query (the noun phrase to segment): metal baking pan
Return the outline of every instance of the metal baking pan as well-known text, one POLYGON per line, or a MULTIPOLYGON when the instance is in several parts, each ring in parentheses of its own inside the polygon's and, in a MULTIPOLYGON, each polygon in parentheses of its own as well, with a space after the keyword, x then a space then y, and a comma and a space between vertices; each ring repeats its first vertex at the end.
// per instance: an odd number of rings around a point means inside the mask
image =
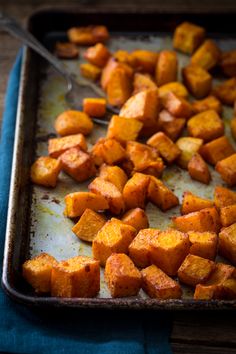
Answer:
MULTIPOLYGON (((184 310, 205 309, 236 309, 236 301, 193 301, 190 288, 184 288, 184 295, 182 300, 162 300, 150 299, 142 292, 136 297, 111 299, 102 275, 101 290, 98 297, 85 299, 77 298, 57 298, 36 295, 23 279, 21 273, 22 263, 30 257, 42 252, 48 252, 59 260, 82 254, 91 256, 91 246, 79 240, 71 231, 72 221, 63 216, 64 197, 67 193, 86 189, 88 183, 78 184, 68 176, 62 173, 57 187, 52 190, 30 184, 29 169, 36 156, 47 154, 47 139, 55 134, 53 124, 57 114, 68 108, 64 100, 65 83, 44 60, 30 50, 25 48, 21 75, 20 94, 18 106, 12 174, 9 203, 2 281, 3 289, 15 300, 29 305, 44 306, 110 308, 184 310)), ((28 21, 28 27, 37 38, 50 48, 56 40, 65 38, 66 30, 75 25, 103 24, 108 26, 112 38, 109 45, 111 50, 143 48, 159 51, 163 48, 171 48, 171 34, 178 23, 187 20, 203 25, 211 36, 216 39, 222 49, 236 48, 236 32, 234 26, 233 14, 181 13, 160 13, 152 11, 139 13, 129 13, 102 11, 87 9, 79 12, 75 10, 46 10, 35 13, 28 21)), ((207 187, 191 180, 185 171, 174 166, 165 170, 164 180, 180 198, 186 188, 208 198, 212 196, 214 185, 223 183, 212 170, 213 182, 207 187)), ((179 206, 164 214, 149 203, 147 209, 151 227, 164 228, 170 224, 170 216, 179 214, 179 206)), ((106 132, 103 128, 96 126, 87 142, 92 143, 106 132)), ((69 69, 79 76, 79 60, 65 62, 69 69)), ((224 108, 225 123, 232 115, 232 108, 224 108)), ((189 59, 187 56, 179 54, 180 65, 185 65, 189 59)), ((226 132, 229 136, 229 127, 226 123, 226 132)))

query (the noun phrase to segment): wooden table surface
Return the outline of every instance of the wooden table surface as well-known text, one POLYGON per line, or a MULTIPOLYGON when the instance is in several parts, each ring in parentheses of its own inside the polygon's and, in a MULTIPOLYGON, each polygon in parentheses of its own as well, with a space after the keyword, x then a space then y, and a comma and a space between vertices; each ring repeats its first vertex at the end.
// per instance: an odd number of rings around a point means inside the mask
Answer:
MULTIPOLYGON (((171 342, 174 353, 189 354, 236 354, 236 313, 232 312, 177 312, 172 314, 173 318, 173 326, 171 336, 171 342)), ((138 9, 144 5, 151 8, 156 6, 164 11, 168 10, 171 6, 178 6, 179 10, 188 8, 197 9, 196 5, 209 10, 212 5, 218 11, 227 11, 236 10, 236 0, 216 0, 197 2, 194 0, 171 0, 164 2, 160 0, 144 1, 146 0, 119 0, 116 5, 107 0, 94 1, 90 1, 94 6, 114 8, 115 9, 124 8, 128 9, 132 8, 138 9)), ((4 108, 4 98, 9 71, 13 63, 20 44, 17 40, 0 30, 0 118, 4 108)), ((15 17, 23 24, 26 19, 32 12, 45 5, 56 7, 67 5, 71 6, 78 5, 79 1, 70 1, 50 0, 46 1, 30 0, 10 0, 4 1, 5 5, 1 4, 4 0, 0 0, 0 11, 4 11, 9 14, 15 17)), ((86 4, 78 6, 88 6, 86 4)))

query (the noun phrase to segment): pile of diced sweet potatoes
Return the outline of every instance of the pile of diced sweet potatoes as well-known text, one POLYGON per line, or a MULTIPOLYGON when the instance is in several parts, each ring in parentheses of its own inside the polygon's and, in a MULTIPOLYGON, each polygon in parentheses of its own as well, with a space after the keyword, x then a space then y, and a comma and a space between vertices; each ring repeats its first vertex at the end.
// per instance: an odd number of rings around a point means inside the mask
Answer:
MULTIPOLYGON (((86 98, 83 103, 83 112, 70 110, 62 113, 56 118, 55 129, 59 136, 48 141, 48 156, 39 157, 31 167, 31 178, 34 183, 48 187, 55 187, 61 170, 80 183, 88 180, 88 191, 71 193, 65 196, 65 216, 75 221, 72 231, 82 241, 91 242, 93 258, 81 256, 58 262, 49 254, 42 254, 23 264, 23 275, 37 292, 66 297, 92 297, 98 294, 100 287, 100 266, 105 267, 105 279, 112 297, 136 296, 141 288, 151 297, 161 299, 177 299, 182 297, 181 283, 194 288, 194 299, 236 299, 236 196, 235 192, 223 186, 216 186, 213 200, 205 199, 186 190, 183 196, 180 209, 181 215, 172 218, 172 227, 163 231, 158 228, 149 228, 148 216, 145 212, 147 203, 151 202, 164 212, 179 205, 179 200, 172 190, 161 180, 163 170, 174 164, 187 171, 192 179, 205 184, 210 184, 211 176, 208 164, 213 165, 229 188, 236 185, 236 152, 229 139, 224 134, 225 127, 222 118, 222 104, 233 105, 236 99, 236 50, 222 53, 213 40, 206 39, 206 32, 202 27, 186 22, 176 28, 173 40, 174 49, 191 55, 190 64, 182 69, 183 82, 177 81, 178 57, 174 50, 163 50, 159 53, 141 49, 130 52, 120 50, 111 54, 104 43, 110 36, 104 25, 70 29, 68 33, 70 43, 57 43, 56 54, 64 58, 73 58, 79 55, 77 45, 93 45, 84 52, 86 63, 81 64, 81 74, 94 81, 99 81, 108 98, 86 98), (120 108, 120 114, 112 116, 105 136, 96 141, 91 150, 88 150, 85 136, 90 134, 94 127, 91 117, 105 117, 107 103, 120 108), (212 88, 212 68, 231 78, 212 88), (217 253, 233 265, 216 262, 217 253), (189 93, 197 100, 189 100, 189 93)), ((232 137, 236 139, 236 117, 231 120, 232 137)))

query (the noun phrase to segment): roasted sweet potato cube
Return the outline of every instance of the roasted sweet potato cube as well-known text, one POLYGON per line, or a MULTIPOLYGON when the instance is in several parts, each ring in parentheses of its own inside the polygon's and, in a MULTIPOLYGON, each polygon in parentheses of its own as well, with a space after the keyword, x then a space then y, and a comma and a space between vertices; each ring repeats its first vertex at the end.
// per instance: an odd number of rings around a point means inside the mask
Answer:
POLYGON ((213 207, 214 205, 213 201, 205 199, 195 195, 188 191, 186 191, 185 193, 184 191, 183 198, 181 208, 181 214, 184 215, 193 212, 201 210, 201 209, 213 207))
POLYGON ((110 52, 109 51, 105 45, 101 43, 97 43, 96 45, 87 49, 84 54, 85 59, 87 59, 90 63, 102 68, 105 66, 110 56, 110 52))
POLYGON ((236 139, 236 117, 232 119, 230 123, 231 134, 235 141, 236 139))
POLYGON ((205 184, 209 184, 209 183, 211 179, 211 175, 208 167, 206 163, 198 153, 197 153, 193 155, 187 166, 189 174, 192 179, 196 180, 205 184))
POLYGON ((213 140, 223 135, 224 133, 224 124, 217 113, 213 110, 209 110, 198 114, 189 119, 187 123, 187 127, 189 135, 198 138, 202 139, 206 142, 213 140))
POLYGON ((212 94, 216 96, 223 104, 229 105, 233 105, 236 99, 236 78, 234 77, 223 82, 213 88, 212 94))
POLYGON ((109 33, 106 27, 100 25, 98 26, 77 27, 70 28, 67 33, 70 42, 74 43, 78 45, 92 45, 100 42, 104 42, 108 40, 109 36, 109 33))
POLYGON ((189 91, 191 92, 193 96, 197 98, 201 98, 206 97, 209 93, 211 89, 212 83, 212 76, 204 69, 200 66, 194 65, 190 65, 182 69, 183 79, 185 84, 189 91))
POLYGON ((144 210, 140 208, 134 208, 125 213, 121 219, 123 223, 133 226, 137 231, 148 228, 149 227, 149 223, 148 218, 144 210))
POLYGON ((230 278, 226 280, 221 284, 222 297, 225 299, 231 300, 236 299, 236 279, 234 278, 230 278))
POLYGON ((178 277, 181 282, 191 286, 195 286, 200 283, 204 283, 210 276, 214 269, 215 265, 213 261, 195 255, 189 254, 185 259, 178 270, 178 277))
POLYGON ((170 91, 163 96, 161 100, 163 105, 173 116, 181 118, 186 118, 186 119, 192 116, 193 114, 193 110, 191 104, 185 99, 176 95, 176 94, 170 91))
POLYGON ((141 71, 153 74, 154 72, 158 58, 158 53, 152 51, 144 50, 136 50, 131 53, 131 58, 133 66, 140 71, 141 71))
POLYGON ((170 276, 175 276, 181 264, 189 252, 190 243, 189 240, 188 235, 178 231, 172 229, 168 229, 164 231, 160 231, 157 237, 150 240, 150 256, 151 262, 157 266, 167 274, 170 276))
POLYGON ((53 266, 57 264, 56 259, 52 256, 46 253, 42 253, 37 256, 29 260, 25 261, 22 267, 23 276, 29 284, 33 287, 36 292, 42 293, 46 293, 50 292, 51 286, 51 274, 53 266))
POLYGON ((97 81, 100 77, 102 72, 100 68, 92 64, 88 63, 83 63, 81 64, 80 65, 80 72, 82 76, 93 81, 97 81))
POLYGON ((107 260, 105 268, 105 279, 111 294, 113 298, 122 297, 132 296, 137 295, 141 287, 141 274, 135 266, 130 258, 126 254, 122 253, 112 254, 107 260))
POLYGON ((204 41, 202 45, 198 48, 191 58, 191 64, 197 65, 202 67, 203 69, 208 70, 212 69, 213 67, 217 65, 221 57, 221 52, 219 48, 217 46, 214 41, 208 39, 204 41))
POLYGON ((180 285, 174 280, 168 276, 160 269, 154 265, 151 265, 141 271, 142 277, 142 288, 151 298, 155 298, 164 300, 169 299, 179 299, 182 295, 182 291, 180 285))
POLYGON ((118 62, 112 57, 111 57, 106 64, 102 71, 101 80, 101 85, 104 91, 105 90, 106 92, 108 84, 114 71, 118 69, 123 69, 131 80, 133 76, 133 69, 127 64, 118 62))
POLYGON ((134 208, 139 207, 143 209, 145 208, 150 177, 144 174, 136 172, 127 182, 123 190, 123 196, 125 203, 127 209, 131 209, 134 208))
POLYGON ((164 50, 160 52, 156 67, 155 76, 158 87, 168 83, 176 81, 177 79, 178 64, 176 52, 169 50, 164 50))
POLYGON ((107 85, 107 98, 110 105, 120 107, 128 100, 131 95, 132 89, 131 84, 131 80, 129 76, 123 68, 119 68, 114 69, 112 73, 109 81, 107 85))
POLYGON ((116 115, 113 115, 110 121, 107 132, 107 138, 113 138, 119 141, 124 142, 132 140, 136 140, 143 126, 143 123, 138 120, 134 118, 127 118, 116 115))
POLYGON ((99 176, 106 181, 107 181, 113 184, 117 187, 120 192, 122 192, 125 185, 128 179, 127 176, 123 170, 119 167, 118 166, 114 166, 102 165, 100 169, 100 171, 99 176))
POLYGON ((102 196, 106 199, 109 205, 109 210, 114 214, 118 215, 124 211, 125 209, 125 205, 124 200, 122 194, 118 188, 112 183, 107 181, 100 177, 97 177, 90 183, 88 187, 89 191, 102 196))
POLYGON ((58 134, 62 136, 76 134, 80 133, 86 135, 90 134, 93 128, 93 123, 91 119, 86 113, 78 111, 72 110, 68 111, 66 111, 62 113, 56 118, 55 123, 55 129, 58 134))
POLYGON ((55 187, 57 182, 58 176, 61 170, 62 166, 61 167, 61 162, 53 158, 47 156, 43 156, 41 157, 40 157, 35 161, 31 167, 30 172, 30 177, 32 182, 36 184, 42 185, 46 187, 55 187))
POLYGON ((148 198, 151 202, 159 207, 162 211, 166 211, 178 205, 179 201, 176 195, 160 180, 152 176, 150 176, 150 182, 148 188, 148 198))
POLYGON ((209 163, 213 165, 214 165, 219 161, 224 159, 230 156, 235 153, 235 151, 232 145, 229 140, 226 136, 222 136, 222 137, 216 139, 202 146, 200 150, 200 153, 205 160, 209 163))
POLYGON ((75 297, 86 298, 95 297, 98 293, 100 289, 100 273, 99 262, 89 257, 83 256, 77 256, 60 262, 53 267, 51 281, 51 296, 72 298, 75 297))
POLYGON ((62 59, 73 59, 78 57, 79 56, 79 52, 78 48, 74 43, 64 42, 56 42, 55 48, 55 52, 56 56, 62 59))
POLYGON ((187 89, 186 88, 181 82, 175 81, 176 82, 171 82, 161 86, 161 87, 158 88, 158 93, 161 100, 162 100, 165 95, 170 92, 174 93, 176 96, 184 98, 187 98, 189 94, 187 89))
POLYGON ((214 192, 214 202, 217 208, 220 208, 235 204, 236 204, 236 192, 230 190, 221 186, 216 186, 214 192))
POLYGON ((162 132, 158 132, 148 139, 147 144, 157 149, 157 150, 164 159, 170 164, 174 162, 179 156, 181 152, 180 150, 167 135, 162 132))
POLYGON ((106 112, 106 99, 102 98, 85 98, 83 101, 83 111, 88 115, 93 117, 100 118, 104 116, 106 112))
POLYGON ((192 102, 192 107, 195 113, 200 113, 209 110, 214 110, 220 115, 222 112, 222 106, 221 102, 215 97, 213 96, 209 96, 201 100, 199 100, 192 102))
POLYGON ((182 137, 177 140, 176 144, 181 151, 181 153, 177 161, 178 165, 183 168, 187 170, 188 164, 195 153, 196 154, 200 149, 200 148, 203 144, 203 140, 198 138, 188 137, 182 137))
POLYGON ((91 152, 94 159, 96 165, 100 165, 104 163, 110 165, 118 163, 125 159, 126 155, 126 151, 125 150, 119 142, 114 139, 108 138, 109 139, 100 138, 93 147, 91 152))
POLYGON ((137 267, 144 268, 151 264, 150 257, 150 239, 158 237, 159 231, 158 229, 150 228, 147 229, 144 229, 140 230, 136 237, 133 240, 129 246, 129 255, 137 267))
POLYGON ((226 76, 232 77, 236 76, 236 50, 233 50, 229 51, 222 53, 220 64, 221 68, 223 72, 226 76))
POLYGON ((86 151, 87 151, 87 144, 85 138, 82 134, 72 134, 74 135, 70 135, 60 138, 55 138, 49 139, 48 144, 48 152, 50 156, 50 157, 57 158, 68 149, 75 147, 81 148, 81 150, 86 151))
POLYGON ((98 232, 103 226, 105 224, 106 220, 102 215, 90 209, 86 209, 82 215, 79 220, 72 228, 72 230, 79 239, 89 242, 92 242, 93 240, 96 236, 98 232))
POLYGON ((173 47, 176 49, 180 51, 188 54, 192 54, 202 42, 204 40, 205 36, 205 29, 192 23, 188 22, 184 22, 177 26, 174 33, 173 42, 173 47))
POLYGON ((142 122, 145 127, 149 127, 156 124, 156 122, 160 108, 160 104, 157 90, 148 89, 140 92, 133 96, 129 98, 129 99, 124 105, 121 109, 119 116, 127 118, 134 118, 142 122))
POLYGON ((160 130, 164 132, 170 139, 174 141, 179 137, 182 132, 184 128, 186 123, 186 119, 184 118, 177 118, 172 115, 166 110, 162 110, 159 115, 158 124, 160 130))
POLYGON ((225 227, 232 225, 234 223, 236 223, 236 204, 232 205, 231 205, 220 208, 220 218, 222 226, 225 227))
POLYGON ((64 212, 65 216, 66 216, 70 218, 74 218, 82 215, 87 208, 94 210, 94 211, 105 210, 109 208, 108 202, 107 201, 103 196, 99 195, 89 192, 75 192, 69 194, 65 196, 65 210, 64 212))
POLYGON ((220 254, 224 257, 229 260, 235 265, 236 265, 236 223, 233 224, 223 229, 219 234, 219 254, 220 254))
POLYGON ((217 163, 215 167, 216 171, 220 174, 222 179, 230 186, 234 186, 236 183, 236 153, 218 162, 217 163))
POLYGON ((189 253, 203 258, 214 260, 216 256, 218 239, 217 234, 212 232, 198 232, 190 231, 189 233, 188 231, 189 239, 191 244, 189 253))
POLYGON ((117 50, 117 51, 113 53, 113 56, 118 62, 127 64, 131 66, 134 66, 135 63, 135 59, 132 57, 131 53, 128 52, 124 50, 117 50))
POLYGON ((157 89, 157 86, 150 75, 148 74, 136 73, 134 74, 133 87, 133 91, 132 95, 134 95, 137 93, 147 89, 157 89))
POLYGON ((93 241, 92 247, 93 257, 98 260, 102 266, 105 266, 107 260, 110 255, 114 253, 128 253, 128 248, 130 244, 134 238, 136 234, 136 229, 129 225, 125 224, 119 220, 112 218, 111 220, 106 222, 106 223, 98 233, 93 241))
POLYGON ((96 170, 93 159, 92 158, 89 154, 84 152, 79 148, 72 148, 67 150, 62 154, 60 155, 59 159, 61 163, 62 169, 65 172, 77 181, 82 182, 88 180, 88 179, 96 174, 96 170))

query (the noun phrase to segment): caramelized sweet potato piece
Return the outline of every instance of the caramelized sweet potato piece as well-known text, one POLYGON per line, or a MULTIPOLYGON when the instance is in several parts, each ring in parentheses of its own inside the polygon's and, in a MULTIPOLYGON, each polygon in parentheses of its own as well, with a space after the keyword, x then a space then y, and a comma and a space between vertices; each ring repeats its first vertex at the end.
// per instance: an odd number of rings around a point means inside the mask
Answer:
POLYGON ((235 141, 236 139, 236 117, 235 117, 231 120, 230 124, 231 132, 231 134, 235 141))
POLYGON ((91 243, 96 236, 99 230, 102 228, 106 221, 104 217, 101 215, 90 209, 86 209, 82 215, 79 220, 72 228, 72 230, 76 236, 80 239, 91 243))
POLYGON ((217 208, 220 208, 235 204, 236 204, 236 192, 230 190, 221 186, 216 186, 214 192, 214 202, 217 208))
POLYGON ((221 230, 219 234, 219 254, 229 260, 235 265, 236 265, 236 223, 233 224, 221 230))
POLYGON ((230 278, 226 280, 221 284, 221 287, 222 297, 225 299, 231 300, 236 299, 236 279, 234 278, 230 278))
POLYGON ((174 51, 166 50, 162 50, 160 54, 157 62, 155 74, 156 81, 158 86, 161 86, 168 83, 173 82, 177 80, 177 73, 178 67, 177 56, 175 52, 174 51))
POLYGON ((61 170, 61 162, 53 158, 47 156, 44 156, 40 157, 35 161, 31 167, 30 174, 31 181, 36 184, 45 186, 46 187, 55 187, 57 182, 58 176, 61 170))
POLYGON ((71 59, 78 58, 79 54, 79 51, 77 47, 74 43, 64 42, 56 42, 55 48, 55 52, 56 56, 62 59, 71 59))
POLYGON ((226 76, 232 77, 236 76, 236 50, 233 50, 229 51, 222 53, 220 64, 221 68, 223 72, 226 76))
POLYGON ((162 103, 163 105, 173 116, 187 119, 193 115, 193 110, 190 103, 185 99, 176 95, 176 94, 170 91, 162 97, 162 103))
POLYGON ((170 164, 172 163, 178 158, 181 153, 180 149, 173 143, 171 139, 169 139, 167 135, 162 132, 157 133, 148 139, 147 144, 157 149, 157 150, 164 159, 170 164))
POLYGON ((191 286, 195 286, 200 283, 204 283, 209 278, 211 274, 214 270, 215 266, 214 262, 208 259, 203 258, 195 255, 189 254, 185 259, 178 270, 178 277, 181 282, 191 286))
POLYGON ((193 136, 193 137, 202 139, 206 142, 210 141, 219 137, 223 135, 224 133, 224 124, 217 113, 213 110, 209 110, 198 114, 189 119, 187 123, 187 127, 189 135, 193 136))
POLYGON ((200 150, 200 153, 205 160, 209 163, 213 165, 214 165, 219 161, 224 159, 230 156, 235 153, 235 150, 226 136, 222 136, 222 137, 216 139, 202 146, 200 150))
POLYGON ((135 266, 130 258, 126 254, 120 253, 118 254, 112 254, 107 260, 105 268, 105 279, 107 283, 108 287, 113 298, 122 297, 132 296, 137 295, 141 287, 141 275, 139 271, 135 266))
POLYGON ((231 205, 223 207, 220 210, 220 218, 222 226, 225 227, 232 225, 234 223, 236 223, 236 204, 232 205, 231 205))
POLYGON ((236 184, 236 153, 220 161, 218 161, 215 167, 216 171, 220 174, 222 179, 230 186, 232 186, 236 184))
POLYGON ((114 139, 108 138, 109 139, 100 138, 93 147, 91 152, 95 162, 95 164, 99 166, 105 163, 109 165, 115 164, 125 159, 126 155, 126 151, 125 150, 119 142, 114 139))
POLYGON ((127 64, 131 66, 134 66, 135 64, 135 58, 132 57, 132 54, 124 50, 117 50, 114 54, 113 52, 113 56, 116 60, 117 61, 121 63, 127 64))
POLYGON ((104 42, 108 40, 109 39, 109 35, 108 31, 106 27, 101 25, 99 26, 75 27, 71 28, 70 28, 67 33, 70 42, 74 43, 78 45, 92 45, 100 42, 104 42))
POLYGON ((192 23, 188 22, 184 22, 177 26, 174 33, 173 42, 173 47, 178 50, 185 53, 190 54, 192 54, 203 41, 205 37, 205 29, 192 23))
POLYGON ((80 65, 80 71, 82 76, 88 79, 90 79, 94 81, 97 81, 101 75, 101 68, 98 67, 92 64, 88 63, 83 63, 81 64, 80 65))
POLYGON ((105 66, 110 56, 110 53, 106 46, 103 46, 105 45, 101 43, 97 43, 96 45, 87 49, 84 54, 85 59, 87 59, 90 63, 102 68, 105 66))
POLYGON ((104 116, 106 112, 106 99, 102 98, 87 98, 83 99, 83 111, 88 115, 93 117, 100 118, 104 116))
POLYGON ((144 175, 146 174, 138 173, 136 172, 128 181, 124 187, 123 192, 123 196, 126 206, 127 209, 130 209, 138 207, 144 209, 145 207, 147 196, 148 187, 150 179, 150 176, 144 175))
POLYGON ((216 256, 217 251, 218 237, 216 233, 210 232, 198 232, 190 231, 189 233, 188 231, 189 239, 191 244, 189 253, 200 257, 212 260, 214 260, 216 256))
POLYGON ((140 71, 141 71, 153 74, 154 72, 158 58, 158 53, 152 51, 144 50, 136 50, 132 52, 130 56, 131 56, 132 66, 133 66, 140 71))
POLYGON ((190 245, 188 235, 184 233, 171 229, 167 229, 167 230, 159 232, 158 237, 151 239, 150 244, 150 257, 153 264, 154 264, 170 276, 175 276, 181 264, 189 252, 190 245))
POLYGON ((132 90, 131 86, 131 82, 130 78, 124 69, 119 67, 115 69, 114 69, 112 73, 109 81, 107 85, 107 97, 109 104, 115 106, 120 107, 128 100, 131 95, 132 90))
POLYGON ((152 176, 150 176, 150 182, 148 188, 148 199, 154 204, 159 207, 162 211, 166 211, 178 205, 179 201, 176 195, 166 186, 165 186, 163 182, 156 178, 152 176))
POLYGON ((188 191, 186 191, 185 193, 184 191, 183 198, 181 208, 181 214, 183 215, 188 214, 193 212, 198 211, 205 208, 210 208, 214 206, 214 205, 213 201, 208 200, 195 195, 188 191))
POLYGON ((96 170, 93 159, 92 158, 89 154, 84 152, 79 148, 72 148, 67 150, 62 154, 61 154, 59 158, 61 162, 63 172, 64 171, 65 172, 77 181, 82 182, 88 180, 88 179, 96 174, 96 170))
POLYGON ((213 96, 209 96, 205 98, 204 99, 195 101, 192 103, 192 107, 195 112, 196 113, 200 113, 209 110, 214 110, 220 115, 222 112, 222 106, 221 102, 215 97, 213 96))
POLYGON ((149 74, 136 73, 134 74, 133 87, 133 91, 132 95, 136 95, 135 94, 147 89, 157 89, 157 86, 149 74))
POLYGON ((130 244, 134 238, 136 234, 136 230, 132 226, 124 224, 119 220, 113 218, 107 222, 100 230, 93 241, 92 247, 93 257, 99 261, 101 266, 105 266, 107 260, 111 254, 116 253, 128 253, 128 248, 130 244))
POLYGON ((133 78, 133 69, 128 65, 124 63, 120 63, 117 61, 112 57, 108 60, 108 61, 104 68, 103 67, 101 78, 101 85, 104 91, 105 90, 106 92, 108 84, 114 71, 118 69, 123 69, 131 80, 132 76, 133 78))
POLYGON ((143 126, 142 122, 134 118, 127 118, 115 115, 113 115, 110 121, 107 132, 107 138, 113 138, 119 141, 124 142, 132 140, 136 140, 143 126))
POLYGON ((213 67, 217 65, 221 57, 221 52, 219 48, 217 46, 214 41, 208 39, 204 41, 202 45, 198 48, 191 58, 191 64, 198 65, 202 67, 203 69, 208 70, 212 69, 213 67))
POLYGON ((78 111, 73 110, 69 110, 62 113, 56 118, 54 126, 56 131, 59 135, 64 136, 81 133, 82 134, 86 135, 90 134, 93 128, 93 123, 90 117, 86 113, 78 111))
POLYGON ((183 168, 187 169, 188 165, 188 164, 195 153, 196 154, 199 150, 200 148, 203 144, 203 140, 198 138, 188 137, 182 137, 177 140, 176 144, 181 151, 181 153, 177 161, 178 165, 183 168))
POLYGON ((142 288, 151 298, 155 298, 164 300, 169 299, 179 299, 182 295, 182 291, 180 286, 178 283, 168 276, 160 269, 154 265, 151 265, 141 271, 142 277, 142 288))
POLYGON ((57 158, 68 149, 75 147, 81 148, 81 150, 86 151, 87 151, 87 144, 85 138, 82 134, 72 134, 74 135, 70 135, 60 138, 55 138, 49 139, 48 146, 48 152, 50 156, 50 157, 57 158))
POLYGON ((172 115, 166 110, 162 110, 159 115, 158 124, 160 130, 164 132, 171 140, 175 141, 180 135, 185 127, 186 119, 182 118, 176 118, 172 115))
POLYGON ((209 183, 211 179, 211 175, 208 167, 206 163, 198 153, 197 153, 193 155, 187 166, 190 177, 193 179, 206 184, 210 184, 209 183))
POLYGON ((184 82, 189 91, 191 92, 193 96, 197 98, 201 98, 206 97, 209 93, 211 89, 212 83, 212 76, 204 69, 200 66, 194 65, 190 65, 186 67, 182 69, 182 71, 184 82))
POLYGON ((75 192, 73 193, 67 194, 65 197, 65 208, 64 215, 70 218, 74 218, 82 215, 87 208, 91 209, 95 211, 104 210, 108 209, 109 207, 107 200, 102 196, 89 192, 75 192))
POLYGON ((38 293, 46 293, 50 292, 51 286, 51 275, 53 266, 57 264, 56 259, 52 256, 46 253, 42 253, 37 256, 29 260, 25 261, 22 267, 23 276, 26 280, 34 289, 38 293))
POLYGON ((162 100, 165 95, 170 92, 174 93, 176 96, 184 98, 187 98, 189 94, 187 89, 186 88, 181 82, 175 81, 176 82, 171 82, 161 86, 161 87, 158 88, 158 91, 160 99, 162 100))
POLYGON ((54 266, 52 270, 51 285, 51 295, 58 297, 66 297, 70 298, 77 297, 84 298, 95 297, 98 293, 100 289, 100 273, 99 262, 89 257, 83 256, 77 256, 60 262, 54 266))
POLYGON ((236 99, 236 78, 234 77, 223 82, 213 88, 212 94, 216 96, 223 104, 229 105, 233 105, 236 99))
POLYGON ((144 210, 140 208, 133 208, 135 209, 131 209, 124 214, 121 220, 122 220, 123 223, 133 226, 137 231, 140 231, 141 229, 145 229, 149 227, 149 223, 148 218, 144 210))
POLYGON ((117 187, 120 192, 122 192, 125 185, 128 179, 126 174, 125 173, 120 167, 116 166, 101 165, 99 176, 100 177, 106 181, 107 181, 113 184, 117 187))

